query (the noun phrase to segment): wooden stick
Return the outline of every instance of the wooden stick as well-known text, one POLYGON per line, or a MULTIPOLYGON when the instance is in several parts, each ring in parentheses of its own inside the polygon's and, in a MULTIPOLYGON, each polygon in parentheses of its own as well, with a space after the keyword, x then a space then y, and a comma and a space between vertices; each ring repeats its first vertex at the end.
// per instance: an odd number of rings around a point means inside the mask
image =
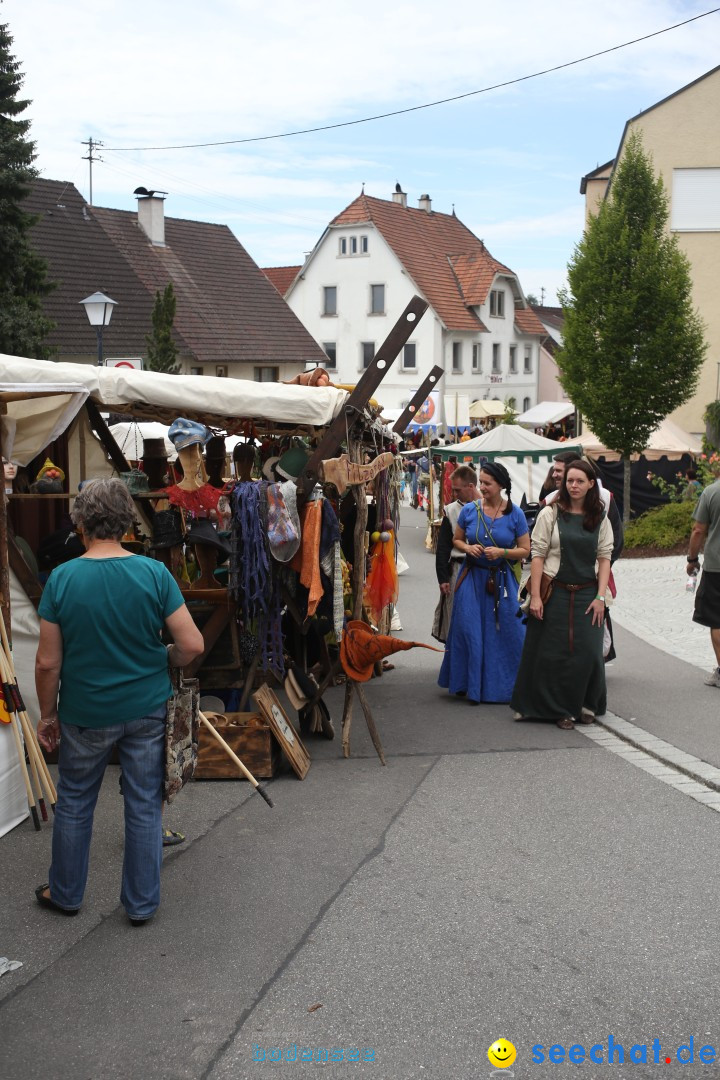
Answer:
POLYGON ((342 718, 342 748, 344 758, 350 758, 350 735, 352 719, 352 701, 356 683, 347 676, 345 690, 345 699, 342 718))
MULTIPOLYGON (((27 751, 36 785, 43 820, 48 820, 43 795, 43 785, 53 810, 57 799, 56 791, 46 763, 39 746, 34 728, 26 711, 14 708, 14 703, 7 703, 10 710, 15 712, 21 724, 27 751)), ((3 626, 1 630, 3 643, 0 647, 0 674, 4 683, 11 684, 17 689, 18 695, 22 701, 12 658, 7 651, 7 637, 3 626)))
POLYGON ((268 804, 271 808, 274 804, 266 792, 232 749, 202 712, 199 712, 199 719, 206 727, 223 748, 227 754, 239 768, 245 777, 268 804))
POLYGON ((18 722, 16 717, 12 714, 11 724, 15 741, 22 774, 26 789, 27 797, 35 828, 36 831, 40 831, 41 827, 39 820, 25 760, 24 750, 18 729, 18 722))
POLYGON ((386 765, 383 749, 369 705, 365 696, 363 688, 360 684, 356 684, 356 692, 364 714, 369 732, 374 746, 383 766, 386 765))

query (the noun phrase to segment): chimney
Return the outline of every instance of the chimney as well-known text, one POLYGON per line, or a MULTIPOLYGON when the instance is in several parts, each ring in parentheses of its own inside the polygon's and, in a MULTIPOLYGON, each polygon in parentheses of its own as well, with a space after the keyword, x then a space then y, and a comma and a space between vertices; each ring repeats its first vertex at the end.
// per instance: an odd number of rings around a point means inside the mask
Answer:
POLYGON ((153 192, 146 195, 138 195, 138 223, 145 234, 154 246, 165 246, 164 215, 164 197, 153 192))
POLYGON ((392 201, 399 204, 404 207, 407 207, 407 194, 403 192, 399 183, 396 183, 395 190, 392 195, 392 201))
POLYGON ((418 208, 427 212, 427 213, 431 213, 431 199, 429 194, 424 194, 419 197, 418 203, 418 208))

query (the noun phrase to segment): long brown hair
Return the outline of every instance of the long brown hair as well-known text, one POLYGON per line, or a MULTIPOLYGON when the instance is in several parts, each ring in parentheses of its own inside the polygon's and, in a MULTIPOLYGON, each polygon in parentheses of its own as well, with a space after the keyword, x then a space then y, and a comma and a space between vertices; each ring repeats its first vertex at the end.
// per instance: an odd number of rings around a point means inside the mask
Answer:
POLYGON ((583 505, 583 527, 586 531, 593 532, 603 517, 604 509, 599 491, 596 473, 590 464, 581 459, 577 459, 567 464, 560 489, 558 499, 559 508, 566 514, 571 510, 571 501, 567 487, 567 477, 570 470, 577 470, 582 472, 588 479, 594 481, 593 485, 586 493, 583 505))

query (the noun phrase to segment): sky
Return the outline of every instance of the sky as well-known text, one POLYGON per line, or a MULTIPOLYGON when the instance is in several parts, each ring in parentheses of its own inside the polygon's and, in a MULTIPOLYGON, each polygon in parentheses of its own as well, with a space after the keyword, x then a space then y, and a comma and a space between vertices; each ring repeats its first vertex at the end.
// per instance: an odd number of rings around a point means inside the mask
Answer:
POLYGON ((98 206, 135 209, 134 187, 167 191, 166 215, 227 224, 260 266, 300 265, 333 217, 361 193, 388 199, 399 181, 412 207, 427 192, 436 211, 455 213, 519 279, 524 290, 554 305, 583 226, 584 201, 578 190, 582 176, 614 157, 627 120, 717 66, 720 49, 720 11, 647 40, 555 72, 482 93, 472 93, 613 48, 714 9, 712 0, 552 0, 545 4, 521 0, 506 5, 464 0, 366 0, 362 3, 283 0, 146 0, 140 6, 109 0, 0 0, 0 22, 8 24, 24 84, 40 176, 72 182, 89 200, 88 138, 104 143, 93 169, 93 201, 98 206), (473 96, 375 121, 283 138, 265 138, 303 129, 346 123, 463 94, 473 96), (162 150, 147 148, 255 139, 238 145, 162 150))

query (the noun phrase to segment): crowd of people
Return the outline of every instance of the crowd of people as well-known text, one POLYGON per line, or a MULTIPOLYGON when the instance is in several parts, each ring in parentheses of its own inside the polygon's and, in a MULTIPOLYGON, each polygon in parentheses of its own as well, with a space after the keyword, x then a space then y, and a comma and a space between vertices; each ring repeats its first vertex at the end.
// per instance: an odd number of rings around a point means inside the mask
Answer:
POLYGON ((436 548, 436 567, 440 596, 433 622, 433 635, 447 645, 437 684, 474 705, 483 702, 508 702, 517 719, 551 720, 564 729, 591 722, 606 711, 605 663, 614 653, 608 608, 615 589, 610 566, 623 549, 622 521, 610 493, 604 489, 594 467, 571 450, 557 455, 543 490, 542 504, 530 528, 527 514, 512 502, 512 479, 500 462, 484 462, 478 477, 473 466, 458 465, 451 474, 452 500, 445 505, 436 548), (522 562, 529 560, 531 572, 519 595, 522 562))

